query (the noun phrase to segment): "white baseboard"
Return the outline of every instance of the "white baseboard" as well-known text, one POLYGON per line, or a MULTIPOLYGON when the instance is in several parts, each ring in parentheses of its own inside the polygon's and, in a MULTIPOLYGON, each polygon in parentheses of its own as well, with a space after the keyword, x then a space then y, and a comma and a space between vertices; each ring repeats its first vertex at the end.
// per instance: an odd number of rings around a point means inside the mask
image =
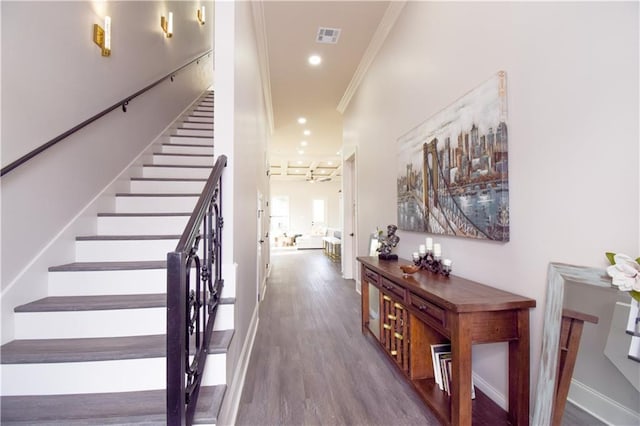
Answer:
POLYGON ((485 394, 489 398, 493 401, 503 409, 507 411, 509 409, 506 396, 499 391, 477 374, 473 373, 472 375, 475 386, 485 394))
POLYGON ((570 388, 567 400, 569 401, 594 417, 607 424, 612 425, 636 425, 640 424, 640 413, 637 413, 620 404, 590 387, 576 380, 572 379, 570 388))
POLYGON ((359 294, 361 295, 362 294, 361 289, 361 282, 357 280, 356 279, 355 286, 355 291, 359 294))
POLYGON ((218 419, 217 425, 235 425, 249 362, 255 339, 258 327, 259 319, 258 315, 259 309, 259 304, 256 304, 248 331, 240 355, 239 361, 235 370, 230 384, 227 389, 218 419))

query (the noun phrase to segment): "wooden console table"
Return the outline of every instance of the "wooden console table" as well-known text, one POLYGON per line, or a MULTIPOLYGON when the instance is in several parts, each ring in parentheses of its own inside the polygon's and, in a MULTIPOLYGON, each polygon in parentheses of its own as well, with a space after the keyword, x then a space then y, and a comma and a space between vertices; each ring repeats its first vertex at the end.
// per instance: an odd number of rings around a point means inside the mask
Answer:
POLYGON ((509 380, 509 405, 508 420, 513 425, 529 425, 530 352, 529 341, 529 308, 536 306, 535 300, 527 298, 455 276, 446 277, 423 270, 405 277, 398 266, 411 263, 405 260, 393 261, 380 260, 376 257, 358 257, 361 267, 362 295, 362 331, 375 337, 389 356, 412 384, 419 395, 445 425, 472 425, 472 370, 471 347, 475 343, 508 342, 509 348, 508 376, 509 380), (435 382, 431 352, 431 344, 451 343, 451 397, 442 391, 435 382), (377 335, 370 330, 369 285, 379 289, 379 316, 374 328, 381 331, 377 335))

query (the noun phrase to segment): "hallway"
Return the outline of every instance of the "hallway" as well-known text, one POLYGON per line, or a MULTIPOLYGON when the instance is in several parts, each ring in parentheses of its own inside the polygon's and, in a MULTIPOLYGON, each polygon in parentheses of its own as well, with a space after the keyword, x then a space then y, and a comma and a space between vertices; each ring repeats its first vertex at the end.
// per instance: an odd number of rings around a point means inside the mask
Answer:
POLYGON ((272 256, 272 271, 267 286, 266 296, 260 307, 260 321, 241 400, 236 425, 264 425, 418 425, 439 424, 393 367, 374 346, 374 341, 362 335, 360 325, 360 299, 354 288, 354 281, 341 279, 338 264, 332 262, 318 250, 295 251, 273 251, 272 256))

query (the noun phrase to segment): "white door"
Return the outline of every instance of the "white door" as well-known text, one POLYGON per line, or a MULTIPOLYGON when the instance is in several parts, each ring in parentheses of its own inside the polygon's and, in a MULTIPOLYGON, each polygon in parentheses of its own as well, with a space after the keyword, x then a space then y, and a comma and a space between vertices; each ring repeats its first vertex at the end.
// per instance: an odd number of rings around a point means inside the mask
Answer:
POLYGON ((264 293, 266 289, 266 274, 263 257, 267 248, 265 244, 268 244, 267 239, 264 233, 264 222, 265 214, 263 204, 264 202, 262 193, 258 190, 257 199, 257 204, 258 208, 257 213, 257 281, 257 300, 259 301, 264 297, 264 293))
POLYGON ((346 279, 352 279, 356 278, 357 264, 356 258, 357 254, 357 231, 356 192, 355 169, 355 153, 345 160, 343 167, 343 200, 344 206, 343 215, 343 250, 342 263, 343 277, 346 279))

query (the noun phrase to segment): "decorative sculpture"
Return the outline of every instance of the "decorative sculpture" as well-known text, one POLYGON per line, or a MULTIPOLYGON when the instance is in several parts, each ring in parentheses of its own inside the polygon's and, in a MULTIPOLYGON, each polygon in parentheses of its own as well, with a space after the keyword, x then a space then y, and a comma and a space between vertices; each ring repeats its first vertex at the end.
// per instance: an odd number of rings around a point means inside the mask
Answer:
POLYGON ((391 224, 387 226, 387 235, 382 237, 382 231, 379 231, 379 238, 378 236, 379 245, 378 250, 380 253, 378 256, 379 259, 390 260, 397 260, 399 256, 391 253, 393 247, 396 247, 400 239, 395 233, 398 229, 396 225, 391 224))

